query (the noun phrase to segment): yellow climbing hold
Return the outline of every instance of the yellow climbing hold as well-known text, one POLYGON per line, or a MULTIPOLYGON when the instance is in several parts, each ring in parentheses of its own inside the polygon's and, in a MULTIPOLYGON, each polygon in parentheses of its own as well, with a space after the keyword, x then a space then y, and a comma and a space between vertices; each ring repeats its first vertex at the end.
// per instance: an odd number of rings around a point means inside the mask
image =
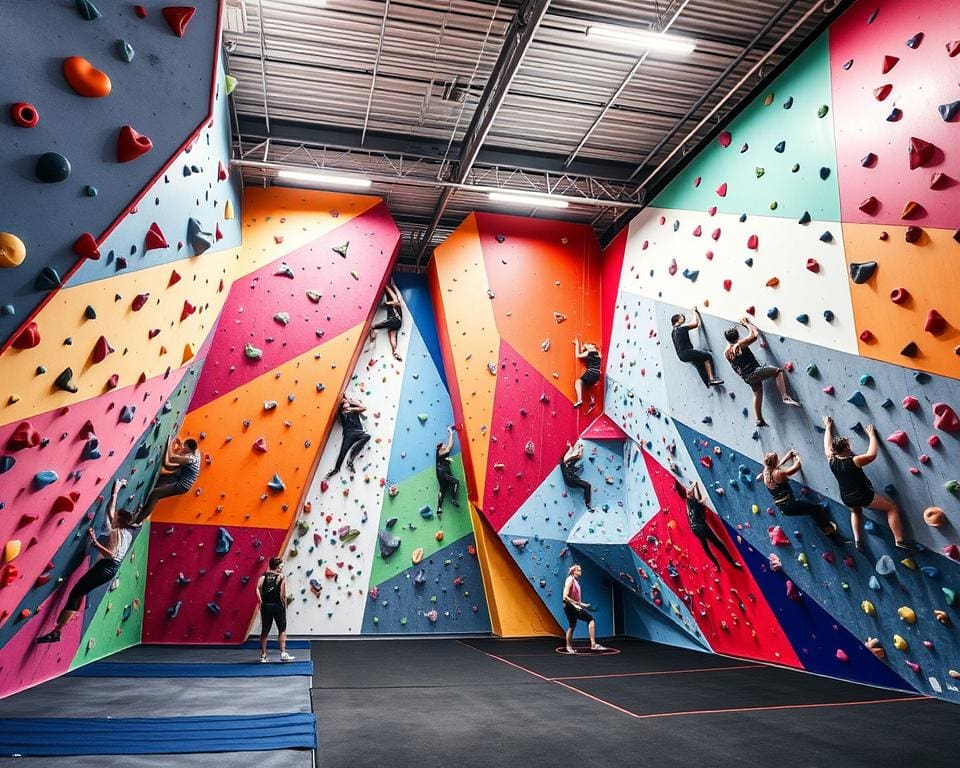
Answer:
POLYGON ((4 548, 4 562, 9 563, 13 560, 20 554, 22 545, 20 540, 14 539, 7 542, 4 548))
POLYGON ((902 636, 894 634, 893 638, 893 642, 894 646, 897 650, 904 651, 908 650, 909 647, 907 642, 902 636))
POLYGON ((876 610, 874 604, 868 600, 864 600, 861 604, 861 608, 864 613, 869 616, 873 616, 876 615, 876 610))
POLYGON ((809 567, 809 562, 806 553, 800 552, 797 558, 798 562, 805 567, 809 567))
POLYGON ((424 556, 424 549, 421 547, 414 550, 411 557, 413 564, 419 564, 424 556))
POLYGON ((233 220, 235 216, 234 208, 231 200, 227 200, 224 207, 224 220, 233 220))
POLYGON ((917 567, 915 561, 909 556, 904 559, 900 561, 902 565, 911 570, 916 570, 917 567))
POLYGON ((18 266, 26 259, 26 250, 25 245, 21 239, 10 233, 4 232, 0 232, 0 268, 9 268, 18 266))
POLYGON ((757 515, 759 515, 760 511, 760 509, 758 505, 757 504, 753 504, 751 508, 752 514, 757 515))
POLYGON ((916 614, 914 610, 906 606, 903 606, 898 609, 898 614, 901 620, 913 625, 916 621, 916 614))

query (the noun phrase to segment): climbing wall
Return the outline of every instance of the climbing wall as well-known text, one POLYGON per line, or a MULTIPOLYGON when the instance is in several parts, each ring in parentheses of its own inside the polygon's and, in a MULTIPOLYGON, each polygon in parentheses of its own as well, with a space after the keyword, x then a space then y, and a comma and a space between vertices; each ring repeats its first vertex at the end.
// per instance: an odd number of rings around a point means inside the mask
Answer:
POLYGON ((133 510, 148 493, 165 439, 181 422, 197 380, 198 354, 218 312, 218 287, 240 241, 236 187, 226 170, 229 142, 225 80, 219 68, 219 3, 175 11, 151 1, 138 14, 132 5, 82 3, 36 4, 8 15, 3 34, 5 50, 19 65, 2 86, 5 117, 0 124, 0 157, 7 171, 3 211, 0 215, 0 364, 5 376, 0 401, 0 539, 5 547, 0 583, 0 696, 136 643, 141 639, 149 524, 138 534, 114 581, 89 594, 81 615, 66 628, 59 644, 35 645, 35 636, 51 629, 73 583, 95 560, 87 543, 87 528, 101 529, 113 480, 127 480, 118 504, 133 510), (153 93, 178 93, 158 110, 153 93))
MULTIPOLYGON (((960 583, 960 420, 958 339, 950 289, 958 281, 957 145, 960 7, 946 2, 858 2, 698 154, 604 254, 604 323, 610 322, 605 413, 625 434, 625 519, 639 575, 621 552, 601 551, 625 585, 652 571, 660 583, 637 592, 646 611, 676 602, 687 610, 670 611, 683 641, 725 654, 771 661, 827 675, 960 700, 960 642, 956 593, 960 583), (866 470, 876 487, 898 503, 913 550, 897 549, 883 516, 868 512, 863 551, 830 541, 808 517, 782 517, 758 476, 764 452, 797 449, 804 462, 794 492, 824 506, 847 538, 852 528, 823 452, 822 415, 829 414, 857 452, 866 450, 866 425, 875 424, 881 445, 878 458, 866 470), (762 330, 754 349, 761 362, 781 367, 800 409, 782 405, 772 381, 765 385, 764 415, 771 426, 756 428, 749 389, 723 358, 723 331, 746 315, 762 330), (741 566, 713 566, 691 529, 674 478, 706 488, 709 526, 741 566), (670 336, 672 314, 691 316, 694 305, 703 313, 703 326, 690 334, 695 346, 712 352, 723 386, 706 389, 692 366, 678 360, 670 336), (611 290, 609 275, 619 273, 618 290, 611 290)), ((636 604, 626 611, 632 629, 636 604)))

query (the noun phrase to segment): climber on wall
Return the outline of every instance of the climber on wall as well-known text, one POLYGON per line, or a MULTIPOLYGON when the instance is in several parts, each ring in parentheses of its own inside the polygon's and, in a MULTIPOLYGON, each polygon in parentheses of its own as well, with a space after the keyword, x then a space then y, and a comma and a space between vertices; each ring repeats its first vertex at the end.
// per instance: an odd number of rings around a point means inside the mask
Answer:
POLYGON ((802 463, 798 453, 791 449, 781 459, 777 453, 772 451, 765 454, 763 461, 764 468, 756 479, 762 479, 773 498, 774 503, 782 514, 786 516, 808 515, 812 517, 823 533, 830 537, 837 546, 842 546, 849 542, 839 534, 837 526, 828 516, 828 507, 796 498, 788 478, 801 471, 802 463))
POLYGON ((436 514, 439 518, 442 514, 442 506, 444 497, 449 491, 450 501, 454 506, 459 507, 458 497, 459 487, 459 481, 452 472, 450 455, 454 445, 454 426, 447 426, 447 441, 436 443, 435 460, 436 475, 439 487, 436 514))
POLYGON ((260 642, 261 650, 260 662, 267 662, 267 641, 271 627, 275 623, 277 627, 281 661, 286 662, 292 661, 296 658, 286 652, 286 630, 287 626, 286 615, 287 598, 285 577, 281 574, 283 562, 281 558, 275 557, 269 560, 268 569, 260 577, 257 584, 257 596, 261 622, 260 642))
POLYGON ((403 360, 397 351, 398 333, 402 326, 402 307, 399 290, 392 281, 385 286, 383 302, 387 309, 387 315, 386 319, 371 326, 369 333, 369 338, 371 342, 375 340, 377 330, 386 329, 393 356, 398 361, 403 360))
POLYGON ((889 498, 875 491, 862 468, 876 459, 879 446, 874 425, 865 426, 869 441, 866 453, 853 455, 848 437, 835 437, 832 417, 825 415, 823 421, 825 429, 823 448, 831 469, 838 482, 841 500, 851 509, 851 524, 856 548, 862 551, 863 508, 885 512, 888 525, 894 536, 896 547, 903 549, 912 549, 911 543, 905 539, 899 507, 889 498))
POLYGON ((325 479, 329 479, 339 472, 349 451, 349 457, 346 462, 347 468, 351 473, 355 473, 354 460, 360 451, 370 439, 371 435, 365 431, 362 421, 362 415, 367 410, 360 402, 345 395, 341 398, 338 417, 343 429, 343 435, 341 447, 334 467, 326 474, 325 479))
POLYGON ((561 474, 567 487, 572 488, 581 488, 584 493, 584 502, 587 509, 592 511, 591 499, 592 493, 592 487, 590 483, 578 476, 582 470, 583 444, 579 440, 576 444, 566 443, 567 449, 560 463, 561 474))
POLYGON ((168 438, 164 453, 161 472, 158 476, 154 486, 145 503, 136 516, 138 523, 148 518, 156 505, 161 499, 183 494, 190 491, 200 474, 201 458, 196 440, 188 438, 181 443, 174 434, 168 438))
POLYGON ((740 338, 738 327, 734 326, 723 333, 728 345, 723 353, 735 371, 753 390, 753 403, 757 427, 768 426, 762 416, 763 392, 763 382, 768 379, 775 378, 777 388, 784 404, 800 407, 800 403, 789 396, 783 372, 779 367, 760 364, 749 347, 759 338, 759 331, 749 318, 745 317, 739 321, 749 332, 746 337, 740 338))
POLYGON ((690 322, 686 322, 686 315, 679 313, 671 317, 672 330, 671 335, 677 356, 683 362, 693 364, 706 386, 718 386, 724 382, 715 376, 712 355, 707 352, 695 349, 690 341, 689 332, 700 327, 702 322, 698 307, 693 308, 694 319, 690 322))
POLYGON ((678 493, 682 493, 685 497, 688 521, 692 532, 700 541, 702 547, 707 556, 720 571, 720 564, 709 545, 711 543, 735 569, 742 569, 742 564, 734 559, 721 540, 708 524, 706 517, 707 510, 698 483, 696 479, 688 488, 677 479, 675 487, 678 493))
POLYGON ((114 579, 132 543, 135 529, 134 516, 126 510, 117 511, 117 499, 120 491, 126 484, 125 480, 119 479, 114 482, 101 537, 105 543, 98 539, 92 527, 87 532, 92 545, 102 557, 77 582, 70 592, 64 607, 59 615, 53 630, 36 638, 36 643, 54 643, 60 641, 63 629, 80 609, 84 596, 98 587, 110 582, 114 579))
POLYGON ((581 344, 579 338, 575 338, 573 342, 575 346, 575 357, 579 360, 585 360, 586 370, 575 382, 576 400, 572 407, 577 408, 582 404, 584 385, 591 386, 597 383, 601 376, 601 354, 599 348, 595 344, 588 342, 581 344))
POLYGON ((574 631, 578 620, 587 622, 590 641, 590 651, 604 651, 608 649, 597 643, 595 635, 596 631, 595 621, 592 615, 588 612, 591 606, 581 601, 582 595, 578 580, 582 573, 582 567, 578 564, 574 564, 569 568, 562 596, 564 612, 569 624, 565 634, 565 651, 569 654, 577 653, 572 645, 574 631))

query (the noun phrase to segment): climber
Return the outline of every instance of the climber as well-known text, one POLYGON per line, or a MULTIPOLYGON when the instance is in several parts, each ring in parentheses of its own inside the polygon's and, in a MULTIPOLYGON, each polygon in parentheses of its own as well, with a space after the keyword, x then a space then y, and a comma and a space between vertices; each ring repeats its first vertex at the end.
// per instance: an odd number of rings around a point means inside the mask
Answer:
POLYGON ((386 319, 371 326, 369 333, 369 338, 371 342, 375 340, 377 330, 384 329, 388 330, 388 337, 393 356, 398 361, 402 360, 397 350, 397 342, 398 332, 402 326, 402 306, 399 291, 392 281, 385 286, 383 302, 388 310, 386 319))
POLYGON ((762 479, 773 498, 774 503, 782 514, 786 516, 808 515, 812 517, 823 533, 827 535, 839 547, 849 542, 839 534, 837 526, 828 516, 828 507, 796 498, 790 484, 789 477, 801 471, 802 463, 798 453, 791 449, 780 459, 779 455, 773 451, 766 453, 763 460, 764 468, 756 479, 762 479))
POLYGON ((913 549, 912 544, 905 539, 899 507, 891 499, 875 491, 862 468, 876 460, 879 445, 874 425, 864 427, 870 441, 865 454, 853 455, 848 437, 834 437, 833 419, 825 414, 823 421, 825 429, 823 448, 831 469, 838 482, 841 500, 850 508, 854 542, 858 550, 863 550, 861 539, 863 521, 862 516, 863 508, 884 512, 897 547, 903 549, 913 549))
POLYGON ((296 658, 286 652, 286 612, 287 598, 285 577, 281 574, 283 562, 280 557, 274 557, 269 560, 268 569, 260 577, 257 584, 257 597, 261 621, 260 645, 261 649, 260 661, 264 663, 268 661, 267 652, 267 641, 271 626, 275 623, 277 628, 280 650, 280 660, 284 662, 292 661, 296 658))
POLYGON ((439 518, 442 514, 442 505, 444 497, 449 490, 451 503, 459 508, 458 496, 459 488, 459 481, 452 472, 450 455, 454 444, 454 426, 447 426, 447 441, 436 443, 435 460, 436 475, 439 487, 436 514, 439 518))
POLYGON ((685 497, 688 521, 692 532, 700 541, 702 547, 707 556, 720 571, 720 563, 707 544, 711 543, 735 569, 742 569, 742 564, 734 559, 728 551, 722 541, 708 524, 706 517, 707 510, 703 502, 703 498, 697 481, 693 482, 688 488, 677 480, 675 486, 678 493, 682 493, 685 497))
POLYGON ((569 568, 562 596, 564 612, 569 624, 565 634, 565 652, 569 654, 577 653, 572 645, 574 631, 578 620, 587 622, 589 634, 591 651, 604 651, 608 649, 597 643, 595 635, 596 628, 594 618, 588 611, 592 606, 581 601, 582 595, 578 580, 582 573, 581 565, 575 563, 569 568))
POLYGON ((91 527, 87 531, 91 544, 102 557, 74 584, 53 630, 36 638, 36 643, 54 643, 60 641, 62 630, 76 614, 80 610, 83 597, 94 589, 110 582, 115 578, 132 543, 135 529, 134 516, 126 510, 117 511, 117 499, 120 491, 126 484, 125 480, 119 479, 114 482, 101 537, 107 541, 102 544, 91 527))
POLYGON ((693 364, 706 386, 718 386, 724 382, 715 376, 712 355, 704 351, 694 349, 689 337, 689 332, 701 326, 702 320, 698 308, 693 307, 694 319, 687 324, 685 314, 674 314, 671 318, 672 331, 671 336, 678 358, 683 362, 693 364))
POLYGON ((582 403, 584 385, 592 386, 599 381, 601 374, 601 356, 599 348, 593 343, 588 342, 581 345, 579 338, 575 338, 573 342, 575 346, 575 357, 579 360, 585 360, 586 370, 574 383, 577 400, 572 406, 578 408, 582 403))
POLYGON ((200 474, 201 458, 196 440, 187 438, 182 443, 172 434, 168 439, 163 458, 162 469, 145 503, 136 516, 136 521, 140 523, 149 517, 156 505, 161 499, 186 493, 190 491, 200 474))
POLYGON ((590 483, 578 476, 582 470, 583 444, 579 441, 574 445, 567 441, 567 449, 560 463, 561 474, 567 487, 572 488, 581 488, 584 493, 584 503, 588 510, 592 511, 591 501, 592 487, 590 483))
POLYGON ((361 418, 366 409, 359 401, 351 399, 345 395, 341 398, 339 410, 339 418, 343 431, 342 444, 334 468, 327 473, 324 479, 329 479, 339 472, 349 451, 349 457, 346 462, 347 468, 351 473, 355 473, 354 460, 360 451, 372 436, 365 431, 361 418))
POLYGON ((784 404, 799 407, 800 403, 789 396, 783 372, 778 366, 760 365, 749 346, 759 339, 759 331, 749 318, 745 317, 739 321, 750 333, 745 337, 740 339, 738 328, 734 326, 724 332, 724 337, 729 343, 723 354, 731 364, 734 370, 753 390, 753 403, 757 427, 769 426, 762 417, 763 390, 763 381, 775 377, 777 387, 784 404))

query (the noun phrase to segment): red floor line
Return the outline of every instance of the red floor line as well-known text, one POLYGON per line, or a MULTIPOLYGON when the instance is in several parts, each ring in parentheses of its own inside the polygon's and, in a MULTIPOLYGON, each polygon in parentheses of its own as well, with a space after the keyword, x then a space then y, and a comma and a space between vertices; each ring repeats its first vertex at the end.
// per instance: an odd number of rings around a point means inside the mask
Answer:
POLYGON ((747 665, 737 665, 721 667, 697 668, 687 669, 625 673, 591 675, 569 676, 550 678, 554 682, 560 681, 590 679, 617 678, 628 677, 669 675, 718 671, 750 669, 758 668, 765 669, 768 665, 758 664, 749 664, 747 665))
POLYGON ((638 718, 639 716, 632 712, 591 694, 576 688, 561 681, 557 680, 551 680, 555 684, 561 686, 571 691, 586 697, 596 702, 604 705, 621 713, 633 718, 638 718))
POLYGON ((543 681, 550 682, 550 679, 531 670, 501 657, 482 650, 462 641, 458 640, 457 642, 477 652, 527 673, 538 678, 543 681))
POLYGON ((779 705, 719 709, 682 711, 665 713, 641 714, 630 713, 637 719, 648 719, 681 716, 752 712, 835 707, 844 707, 930 700, 927 696, 894 698, 858 701, 834 702, 807 704, 779 705))

